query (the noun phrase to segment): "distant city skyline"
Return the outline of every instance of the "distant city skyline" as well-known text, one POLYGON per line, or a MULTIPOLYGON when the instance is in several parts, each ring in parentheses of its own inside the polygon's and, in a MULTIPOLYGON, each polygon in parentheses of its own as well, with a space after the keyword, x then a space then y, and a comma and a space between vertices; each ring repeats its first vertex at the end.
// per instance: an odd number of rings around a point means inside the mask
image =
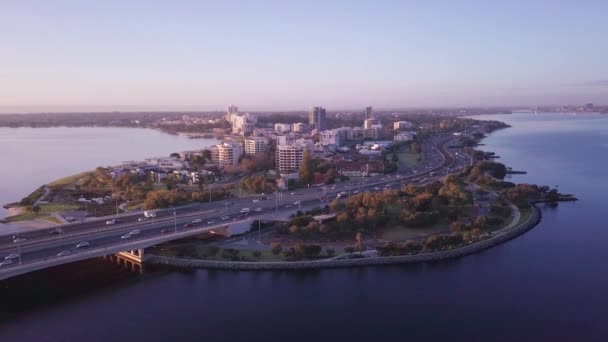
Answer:
POLYGON ((286 1, 190 1, 155 3, 144 1, 119 2, 47 1, 3 1, 0 17, 0 112, 87 111, 153 111, 173 110, 198 111, 225 110, 231 103, 246 111, 306 111, 312 106, 321 105, 329 111, 363 109, 371 104, 376 109, 558 105, 593 103, 600 105, 608 103, 608 47, 603 43, 608 24, 604 17, 608 7, 605 1, 521 1, 500 2, 476 1, 451 2, 445 1, 379 1, 375 2, 331 1, 290 2, 286 1))

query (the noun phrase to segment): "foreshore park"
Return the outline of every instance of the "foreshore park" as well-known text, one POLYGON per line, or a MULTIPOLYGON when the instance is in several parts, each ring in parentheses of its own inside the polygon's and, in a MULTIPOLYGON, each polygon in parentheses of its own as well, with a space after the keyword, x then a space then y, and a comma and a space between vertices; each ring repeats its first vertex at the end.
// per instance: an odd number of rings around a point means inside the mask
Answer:
MULTIPOLYGON (((506 180, 509 174, 525 173, 525 170, 513 170, 498 161, 499 156, 482 148, 485 135, 510 126, 498 121, 476 120, 462 113, 423 115, 376 112, 369 106, 361 114, 327 113, 323 107, 315 107, 303 115, 257 114, 241 113, 231 105, 225 113, 159 118, 151 127, 196 138, 220 138, 212 144, 193 151, 177 151, 169 155, 97 168, 43 185, 19 201, 6 205, 10 215, 2 221, 12 227, 11 232, 0 237, 2 245, 19 244, 19 252, 4 256, 11 248, 0 248, 1 260, 10 260, 2 268, 30 263, 37 265, 63 259, 75 260, 124 247, 139 249, 137 261, 175 266, 238 269, 276 269, 332 267, 429 261, 461 256, 487 248, 525 232, 541 220, 538 203, 554 206, 560 201, 577 200, 573 195, 559 193, 557 189, 533 184, 516 184, 506 180)), ((130 120, 135 127, 141 122, 130 120)))

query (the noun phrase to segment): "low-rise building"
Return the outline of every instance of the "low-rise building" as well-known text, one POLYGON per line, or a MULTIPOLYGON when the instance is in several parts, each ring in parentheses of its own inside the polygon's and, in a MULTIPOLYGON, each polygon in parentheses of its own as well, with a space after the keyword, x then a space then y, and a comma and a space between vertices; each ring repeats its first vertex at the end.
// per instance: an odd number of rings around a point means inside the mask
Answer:
POLYGON ((278 133, 285 133, 290 132, 292 127, 291 124, 283 123, 275 123, 274 126, 275 131, 278 133))
POLYGON ((398 122, 394 122, 393 125, 394 130, 399 130, 410 129, 415 126, 414 125, 413 123, 406 121, 396 121, 398 122))
POLYGON ((410 141, 414 140, 415 136, 415 133, 411 132, 401 132, 394 135, 394 141, 399 142, 403 142, 410 141))

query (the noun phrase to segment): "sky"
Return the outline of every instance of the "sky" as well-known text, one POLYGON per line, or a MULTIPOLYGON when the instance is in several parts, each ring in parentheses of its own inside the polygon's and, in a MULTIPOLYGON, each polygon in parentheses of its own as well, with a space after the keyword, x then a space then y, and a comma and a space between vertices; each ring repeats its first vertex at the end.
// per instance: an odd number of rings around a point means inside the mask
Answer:
POLYGON ((304 110, 316 104, 332 110, 361 108, 368 105, 380 108, 441 107, 450 106, 520 106, 585 103, 608 104, 608 1, 529 0, 525 1, 418 1, 258 0, 240 1, 38 0, 0 0, 0 111, 131 110, 175 109, 192 110, 215 110, 235 103, 243 110, 304 110))

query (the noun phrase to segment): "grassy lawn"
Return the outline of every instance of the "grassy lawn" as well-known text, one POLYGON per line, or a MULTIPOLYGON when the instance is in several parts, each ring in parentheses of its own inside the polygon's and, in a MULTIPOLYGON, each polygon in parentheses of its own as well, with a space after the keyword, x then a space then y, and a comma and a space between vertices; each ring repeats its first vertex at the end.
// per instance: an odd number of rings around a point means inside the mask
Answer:
POLYGON ((400 226, 395 226, 385 229, 382 233, 382 237, 387 240, 401 241, 403 240, 414 239, 430 235, 441 233, 449 232, 448 224, 442 223, 438 223, 434 225, 429 227, 415 228, 400 226))
POLYGON ((79 206, 74 204, 68 204, 50 203, 46 203, 44 204, 40 204, 41 212, 44 213, 50 213, 66 211, 75 210, 79 209, 79 206))
POLYGON ((27 211, 21 214, 7 217, 5 220, 9 222, 14 222, 30 220, 37 219, 44 219, 48 217, 50 215, 47 213, 40 213, 37 215, 31 211, 27 211))
POLYGON ((62 224, 63 222, 57 218, 53 216, 49 216, 47 217, 43 217, 43 219, 51 222, 55 224, 62 224))
POLYGON ((400 166, 412 167, 423 161, 425 157, 423 153, 417 154, 418 153, 413 153, 407 149, 403 148, 397 155, 399 159, 399 162, 400 166), (403 151, 406 150, 408 151, 403 151))
POLYGON ((138 210, 143 208, 143 201, 134 201, 128 204, 125 208, 129 210, 138 210))
POLYGON ((70 176, 59 179, 48 184, 49 188, 74 188, 78 181, 83 178, 87 175, 91 173, 91 171, 86 171, 88 172, 85 172, 70 176))
MULTIPOLYGON (((230 261, 230 259, 223 258, 222 255, 225 248, 219 248, 207 245, 204 245, 199 242, 194 241, 192 242, 187 242, 165 246, 160 250, 154 250, 153 253, 170 256, 179 256, 178 251, 185 249, 196 250, 195 255, 190 256, 186 256, 183 258, 192 258, 192 257, 200 259, 222 261, 230 261), (216 248, 217 252, 212 252, 216 248)), ((261 254, 259 258, 255 257, 254 254, 255 250, 239 249, 238 256, 243 257, 252 262, 259 261, 270 262, 287 261, 282 253, 275 255, 269 250, 259 250, 261 254)), ((327 253, 324 247, 319 255, 327 259, 327 253)))
POLYGON ((518 225, 523 223, 527 221, 530 217, 532 213, 532 208, 530 207, 526 207, 528 208, 520 208, 520 215, 521 215, 518 225))

